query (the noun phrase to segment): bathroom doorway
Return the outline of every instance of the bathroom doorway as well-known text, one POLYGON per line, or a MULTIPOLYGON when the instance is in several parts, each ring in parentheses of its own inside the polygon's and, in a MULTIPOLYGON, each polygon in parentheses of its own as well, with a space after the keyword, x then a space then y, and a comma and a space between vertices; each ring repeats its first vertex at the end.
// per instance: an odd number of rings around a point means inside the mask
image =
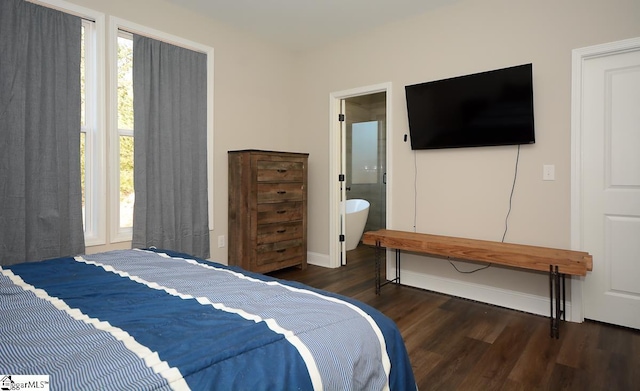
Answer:
POLYGON ((346 98, 344 106, 345 110, 346 133, 345 148, 346 199, 363 199, 369 202, 369 211, 365 226, 364 231, 381 229, 386 227, 386 109, 386 91, 370 94, 346 98))
POLYGON ((388 207, 391 203, 392 192, 387 190, 393 188, 392 179, 386 163, 391 160, 392 142, 390 138, 392 119, 392 86, 390 82, 330 93, 331 110, 330 145, 330 248, 329 267, 337 267, 347 264, 346 230, 346 206, 347 200, 358 198, 365 199, 370 203, 370 214, 362 231, 384 228, 391 223, 392 214, 388 207))

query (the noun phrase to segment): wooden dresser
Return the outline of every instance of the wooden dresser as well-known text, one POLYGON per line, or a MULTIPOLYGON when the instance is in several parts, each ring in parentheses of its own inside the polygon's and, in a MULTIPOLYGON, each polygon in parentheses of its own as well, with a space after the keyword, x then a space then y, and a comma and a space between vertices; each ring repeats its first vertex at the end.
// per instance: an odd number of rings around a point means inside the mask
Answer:
POLYGON ((304 269, 307 265, 307 172, 308 154, 254 150, 228 151, 229 174, 228 183, 228 232, 229 242, 228 261, 229 265, 237 265, 247 270, 262 273, 292 266, 299 266, 304 269))

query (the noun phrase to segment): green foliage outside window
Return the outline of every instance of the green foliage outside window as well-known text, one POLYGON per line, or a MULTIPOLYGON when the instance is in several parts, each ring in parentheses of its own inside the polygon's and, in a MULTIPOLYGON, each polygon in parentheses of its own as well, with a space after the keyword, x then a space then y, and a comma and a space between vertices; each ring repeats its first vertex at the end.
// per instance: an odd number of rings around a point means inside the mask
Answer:
MULTIPOLYGON (((81 126, 85 126, 85 96, 86 98, 85 89, 85 30, 84 25, 81 30, 81 57, 80 61, 81 86, 81 126)), ((85 134, 81 133, 80 157, 81 171, 81 179, 82 201, 83 211, 85 204, 85 134)), ((84 217, 83 220, 84 223, 84 217)))
POLYGON ((132 78, 133 54, 132 41, 124 38, 118 38, 118 85, 117 89, 118 99, 118 128, 132 130, 134 125, 133 120, 133 83, 132 78))
MULTIPOLYGON (((118 99, 118 129, 134 130, 133 95, 133 84, 132 77, 133 55, 132 40, 124 38, 118 38, 118 85, 117 89, 118 99)), ((133 167, 134 161, 133 157, 134 149, 133 137, 129 136, 120 136, 120 195, 121 201, 126 201, 134 193, 133 172, 133 167)))

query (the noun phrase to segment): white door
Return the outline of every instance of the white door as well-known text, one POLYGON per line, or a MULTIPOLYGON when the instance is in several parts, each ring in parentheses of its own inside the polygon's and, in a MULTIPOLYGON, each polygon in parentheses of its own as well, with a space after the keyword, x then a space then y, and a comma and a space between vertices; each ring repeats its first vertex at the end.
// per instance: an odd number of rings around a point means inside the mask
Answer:
POLYGON ((345 116, 346 114, 346 100, 341 98, 340 103, 340 159, 339 198, 339 205, 340 215, 339 219, 340 225, 340 237, 339 241, 340 257, 340 265, 342 266, 346 265, 347 260, 346 255, 346 198, 347 185, 346 178, 346 142, 347 124, 345 116))
POLYGON ((593 271, 584 278, 584 318, 640 329, 640 46, 632 50, 625 50, 585 59, 582 68, 581 148, 582 158, 582 228, 584 249, 593 255, 593 271))

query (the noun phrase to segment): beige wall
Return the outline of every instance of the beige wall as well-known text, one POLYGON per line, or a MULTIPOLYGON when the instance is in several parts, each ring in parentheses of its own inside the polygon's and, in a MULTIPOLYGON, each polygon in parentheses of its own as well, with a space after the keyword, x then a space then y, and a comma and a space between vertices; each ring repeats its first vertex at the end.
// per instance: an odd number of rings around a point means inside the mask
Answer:
MULTIPOLYGON (((392 148, 388 165, 393 185, 388 191, 391 200, 389 228, 413 231, 414 212, 417 216, 416 231, 499 241, 503 234, 517 151, 516 147, 491 147, 417 152, 418 208, 414 211, 414 153, 401 137, 408 132, 404 91, 405 85, 532 62, 534 69, 536 144, 522 147, 517 181, 506 241, 536 245, 570 248, 570 160, 571 50, 577 48, 640 36, 640 2, 627 0, 601 1, 560 1, 463 0, 436 10, 306 54, 298 58, 302 78, 298 86, 300 93, 296 122, 305 124, 308 135, 307 151, 310 155, 310 180, 309 251, 325 254, 329 252, 328 188, 329 184, 329 115, 328 98, 330 93, 386 82, 392 82, 392 148), (556 181, 542 181, 542 164, 555 164, 556 181)), ((547 311, 548 280, 545 275, 494 267, 472 275, 458 274, 447 262, 404 256, 403 282, 466 296, 494 300, 501 304, 534 311, 547 311), (523 296, 527 304, 509 304, 509 296, 523 296)), ((478 265, 461 263, 460 269, 473 269, 478 265)))

